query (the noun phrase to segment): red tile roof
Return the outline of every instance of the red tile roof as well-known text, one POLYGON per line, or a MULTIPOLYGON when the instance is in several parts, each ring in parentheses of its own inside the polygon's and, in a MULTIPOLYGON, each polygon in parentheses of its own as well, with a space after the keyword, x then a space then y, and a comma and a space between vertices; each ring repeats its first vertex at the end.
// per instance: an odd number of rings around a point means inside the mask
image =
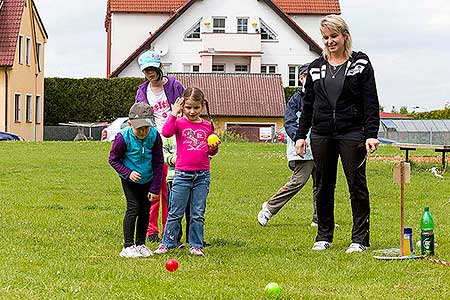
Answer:
POLYGON ((290 14, 324 14, 322 15, 331 14, 341 14, 339 0, 272 0, 283 12, 290 14))
MULTIPOLYGON (((137 12, 158 13, 165 12, 169 13, 174 11, 188 0, 160 0, 156 1, 144 0, 109 0, 108 5, 111 12, 137 12)), ((323 14, 340 13, 339 0, 272 0, 278 6, 286 13, 313 14, 323 14)))
POLYGON ((408 116, 394 113, 384 112, 380 112, 380 118, 385 119, 413 119, 413 117, 408 116))
POLYGON ((24 0, 4 0, 3 6, 0 11, 0 66, 13 66, 15 53, 21 21, 24 4, 24 0))
POLYGON ((172 73, 185 87, 192 86, 200 88, 205 94, 210 104, 210 111, 212 116, 254 117, 284 117, 285 106, 284 91, 282 83, 281 76, 277 74, 223 73, 172 73))
POLYGON ((172 12, 188 0, 159 0, 155 1, 149 0, 109 0, 110 10, 112 12, 145 12, 150 13, 172 12))

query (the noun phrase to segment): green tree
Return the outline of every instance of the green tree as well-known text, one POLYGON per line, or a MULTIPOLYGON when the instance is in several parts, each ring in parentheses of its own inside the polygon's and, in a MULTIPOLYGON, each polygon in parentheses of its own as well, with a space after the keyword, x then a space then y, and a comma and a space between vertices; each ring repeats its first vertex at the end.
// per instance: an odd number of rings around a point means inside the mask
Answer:
POLYGON ((408 110, 406 106, 401 106, 400 109, 399 113, 403 115, 407 115, 408 114, 408 110))

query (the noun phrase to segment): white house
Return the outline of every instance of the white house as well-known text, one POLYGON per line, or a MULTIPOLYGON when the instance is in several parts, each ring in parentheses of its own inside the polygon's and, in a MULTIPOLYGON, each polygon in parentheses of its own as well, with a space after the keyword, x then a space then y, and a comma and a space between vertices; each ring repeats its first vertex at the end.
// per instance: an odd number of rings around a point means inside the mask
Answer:
POLYGON ((339 0, 217 0, 161 0, 157 1, 127 0, 108 0, 105 24, 107 35, 107 77, 138 77, 142 76, 137 64, 137 59, 141 53, 149 49, 154 49, 160 52, 166 72, 280 73, 284 86, 298 86, 298 66, 314 59, 321 54, 319 24, 319 19, 328 14, 340 14, 339 0))

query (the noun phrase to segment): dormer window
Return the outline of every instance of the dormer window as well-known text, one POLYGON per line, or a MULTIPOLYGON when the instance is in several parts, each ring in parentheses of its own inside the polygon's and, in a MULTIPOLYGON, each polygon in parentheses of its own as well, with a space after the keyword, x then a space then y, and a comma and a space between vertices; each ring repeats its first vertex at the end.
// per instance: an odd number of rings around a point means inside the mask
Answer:
POLYGON ((213 20, 213 33, 225 33, 225 18, 223 17, 214 17, 213 20))
POLYGON ((260 18, 260 24, 261 40, 265 40, 268 41, 273 40, 273 41, 277 40, 277 36, 275 32, 263 21, 260 18))
POLYGON ((248 31, 248 18, 237 18, 237 33, 247 33, 248 31))
POLYGON ((185 33, 184 38, 187 40, 199 40, 200 38, 200 20, 196 23, 185 33))

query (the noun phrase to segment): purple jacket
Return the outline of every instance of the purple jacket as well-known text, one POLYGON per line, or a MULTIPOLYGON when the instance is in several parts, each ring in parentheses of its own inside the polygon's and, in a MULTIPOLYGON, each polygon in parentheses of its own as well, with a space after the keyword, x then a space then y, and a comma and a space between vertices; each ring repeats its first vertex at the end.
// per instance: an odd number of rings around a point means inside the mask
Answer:
MULTIPOLYGON (((121 133, 118 133, 116 136, 111 149, 109 158, 109 162, 119 175, 123 178, 129 179, 132 170, 126 167, 122 162, 123 157, 127 147, 123 137, 121 133)), ((153 177, 150 187, 149 192, 155 194, 159 194, 161 187, 162 183, 163 171, 163 161, 162 142, 161 137, 157 133, 155 142, 152 153, 153 177)))
MULTIPOLYGON (((164 85, 164 90, 170 104, 174 104, 177 98, 182 96, 185 89, 183 85, 172 76, 167 76, 168 81, 164 85)), ((146 81, 139 86, 136 93, 135 102, 143 102, 148 103, 147 94, 147 88, 149 84, 149 80, 144 80, 146 81)))

